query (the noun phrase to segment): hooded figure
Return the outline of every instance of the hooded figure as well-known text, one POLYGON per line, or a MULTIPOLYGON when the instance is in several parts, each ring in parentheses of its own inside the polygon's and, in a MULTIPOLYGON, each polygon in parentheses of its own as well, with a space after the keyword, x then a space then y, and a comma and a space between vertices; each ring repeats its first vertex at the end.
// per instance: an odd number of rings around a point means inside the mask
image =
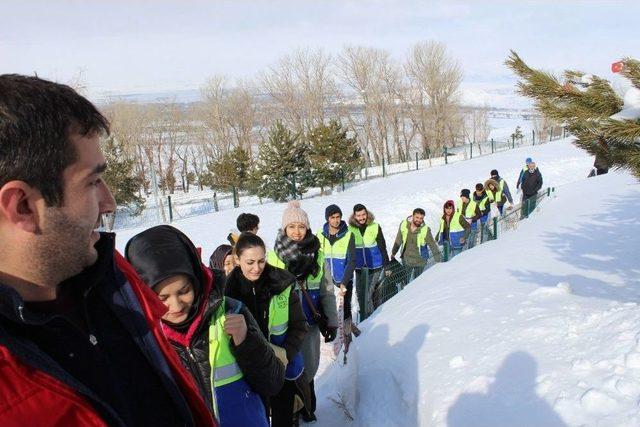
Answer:
POLYGON ((145 282, 157 293, 169 310, 163 319, 163 329, 186 369, 190 372, 199 388, 204 399, 222 426, 241 426, 245 425, 268 426, 268 419, 261 399, 276 394, 284 383, 284 365, 278 360, 248 309, 238 301, 223 297, 224 277, 220 272, 213 273, 201 263, 199 252, 185 234, 171 226, 161 225, 147 230, 135 236, 126 245, 125 256, 145 282), (227 331, 228 324, 245 323, 245 336, 242 340, 227 331), (174 280, 181 278, 182 287, 165 299, 165 290, 170 290, 174 280), (237 367, 231 376, 225 376, 227 366, 237 367))
POLYGON ((498 209, 501 215, 503 212, 504 206, 508 200, 506 195, 500 188, 500 184, 494 179, 489 179, 485 181, 484 186, 486 190, 486 193, 492 203, 495 202, 498 209))

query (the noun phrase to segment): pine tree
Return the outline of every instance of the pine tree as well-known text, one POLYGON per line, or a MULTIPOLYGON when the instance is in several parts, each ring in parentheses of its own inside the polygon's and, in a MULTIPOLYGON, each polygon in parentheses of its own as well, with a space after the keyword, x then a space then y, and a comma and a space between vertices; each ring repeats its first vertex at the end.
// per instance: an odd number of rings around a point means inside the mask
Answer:
MULTIPOLYGON (((608 81, 597 76, 573 70, 566 70, 561 79, 549 73, 531 68, 512 50, 505 64, 521 78, 518 84, 519 92, 535 101, 535 107, 546 117, 565 125, 569 132, 576 137, 575 144, 590 153, 603 159, 611 166, 630 170, 640 178, 640 117, 622 119, 611 117, 622 110, 624 103, 608 81)), ((620 73, 632 83, 632 90, 640 90, 640 61, 627 58, 611 67, 620 69, 620 73)))
POLYGON ((523 138, 524 136, 520 127, 521 126, 517 126, 514 132, 514 133, 511 134, 511 139, 514 140, 519 140, 523 138))
POLYGON ((293 187, 295 186, 296 197, 301 196, 310 183, 310 171, 307 148, 300 138, 284 126, 282 122, 278 121, 269 129, 268 139, 262 141, 259 147, 259 155, 252 176, 253 192, 261 197, 268 198, 278 201, 285 201, 288 197, 293 195, 293 187))
POLYGON ((139 196, 140 182, 140 178, 135 174, 134 167, 135 160, 127 157, 123 145, 115 137, 111 136, 104 143, 104 153, 108 166, 103 175, 103 179, 110 189, 118 206, 122 207, 126 207, 131 215, 138 215, 144 210, 144 199, 139 196))
POLYGON ((208 186, 215 190, 222 191, 231 191, 234 187, 238 190, 245 190, 249 189, 251 159, 248 151, 240 147, 236 147, 207 165, 208 172, 203 178, 203 184, 208 186))
POLYGON ((338 184, 343 180, 348 181, 352 180, 363 164, 363 159, 356 138, 349 138, 339 121, 333 119, 327 125, 322 124, 311 130, 307 135, 310 151, 309 159, 311 165, 314 184, 324 191, 324 187, 332 187, 338 184))

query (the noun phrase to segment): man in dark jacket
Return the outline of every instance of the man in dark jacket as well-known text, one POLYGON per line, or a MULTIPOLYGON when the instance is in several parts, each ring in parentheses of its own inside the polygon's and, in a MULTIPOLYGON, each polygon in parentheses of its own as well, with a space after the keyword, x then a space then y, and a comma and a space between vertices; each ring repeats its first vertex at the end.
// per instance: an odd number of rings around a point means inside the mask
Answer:
POLYGON ((363 204, 356 204, 353 209, 353 213, 349 219, 349 228, 355 237, 356 255, 356 290, 361 321, 371 314, 373 307, 372 295, 376 287, 382 279, 384 268, 389 261, 386 244, 383 232, 379 224, 375 222, 375 217, 363 204))
POLYGON ((114 235, 96 232, 102 214, 115 211, 115 200, 102 178, 106 163, 99 144, 101 135, 109 132, 108 122, 91 103, 68 87, 33 77, 3 74, 0 78, 0 248, 0 400, 4 403, 0 415, 0 425, 131 426, 216 425, 194 385, 160 330, 159 319, 163 312, 161 305, 140 282, 137 275, 115 250, 114 235))
POLYGON ((527 167, 527 170, 524 174, 521 186, 523 194, 522 209, 522 217, 525 218, 534 210, 536 205, 538 192, 542 187, 543 183, 543 178, 535 162, 530 162, 527 167))

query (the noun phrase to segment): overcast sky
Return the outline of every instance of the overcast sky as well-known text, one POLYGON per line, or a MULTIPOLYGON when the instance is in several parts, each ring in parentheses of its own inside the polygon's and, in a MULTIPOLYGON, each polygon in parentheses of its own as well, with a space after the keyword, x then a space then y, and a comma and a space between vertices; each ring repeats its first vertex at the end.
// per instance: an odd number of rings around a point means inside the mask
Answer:
POLYGON ((514 79, 503 63, 510 49, 515 49, 530 65, 554 71, 575 67, 611 79, 610 64, 624 56, 640 56, 640 1, 515 1, 363 1, 207 1, 68 1, 0 0, 0 73, 34 74, 65 82, 81 71, 92 95, 107 91, 124 92, 145 92, 182 89, 197 89, 211 74, 224 74, 234 77, 252 77, 297 47, 320 47, 330 53, 338 53, 345 44, 363 45, 388 49, 397 59, 402 59, 414 42, 432 39, 444 42, 463 67, 467 84, 509 85, 514 79))

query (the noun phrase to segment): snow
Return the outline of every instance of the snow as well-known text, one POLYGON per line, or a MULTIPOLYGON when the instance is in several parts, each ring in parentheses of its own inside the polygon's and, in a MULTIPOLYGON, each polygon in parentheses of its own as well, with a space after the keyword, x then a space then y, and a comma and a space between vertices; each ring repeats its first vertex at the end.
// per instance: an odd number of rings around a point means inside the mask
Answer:
MULTIPOLYGON (((637 261, 640 199, 640 185, 627 173, 612 173, 603 176, 564 185, 557 190, 557 198, 547 201, 535 215, 520 224, 518 229, 429 270, 360 325, 363 334, 353 342, 349 355, 358 364, 329 366, 317 383, 320 394, 348 396, 355 422, 339 420, 339 424, 363 426, 633 426, 640 425, 640 308, 640 265, 637 261), (358 380, 354 383, 336 382, 337 372, 347 371, 358 380)), ((331 404, 318 413, 319 425, 337 425, 331 404)))
MULTIPOLYGON (((572 145, 568 139, 533 147, 524 147, 466 161, 358 183, 343 192, 301 201, 315 231, 324 222, 324 208, 331 203, 339 204, 347 217, 354 203, 363 203, 377 216, 390 248, 399 222, 418 206, 425 208, 427 224, 435 229, 445 199, 457 199, 460 190, 484 181, 495 167, 508 182, 516 199, 515 182, 527 156, 539 165, 546 185, 556 187, 556 197, 545 201, 534 215, 496 240, 462 253, 450 262, 436 265, 359 325, 363 334, 353 341, 346 366, 324 355, 316 381, 318 426, 590 426, 640 426, 640 265, 637 261, 640 205, 640 187, 634 178, 622 172, 585 179, 594 159, 572 145)), ((270 203, 259 206, 226 210, 173 223, 202 247, 204 260, 225 238, 240 211, 256 212, 261 218, 259 233, 271 247, 285 204, 270 203)), ((118 248, 123 249, 127 240, 142 229, 118 232, 118 248)))
POLYGON ((633 120, 640 119, 640 89, 633 87, 631 87, 626 91, 623 99, 624 103, 623 107, 621 111, 611 116, 610 118, 616 120, 633 120))

